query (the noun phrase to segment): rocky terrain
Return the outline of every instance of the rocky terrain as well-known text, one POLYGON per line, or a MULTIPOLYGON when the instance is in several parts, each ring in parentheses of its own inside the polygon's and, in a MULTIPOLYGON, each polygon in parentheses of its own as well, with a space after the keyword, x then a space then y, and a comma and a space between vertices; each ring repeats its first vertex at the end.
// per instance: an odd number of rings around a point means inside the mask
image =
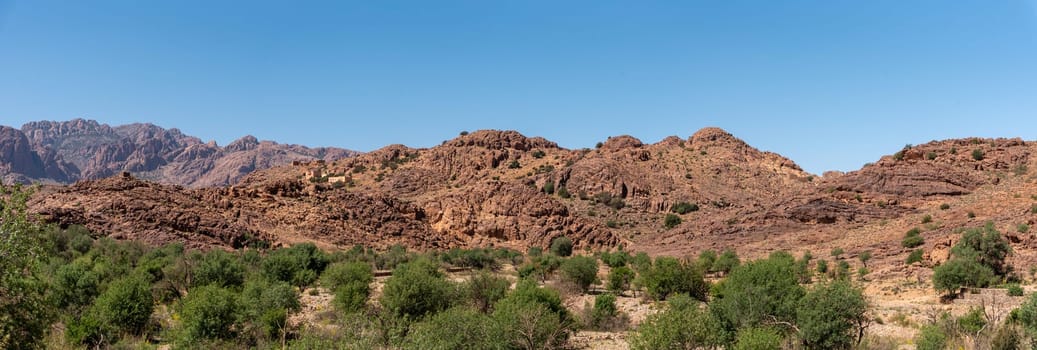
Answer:
POLYGON ((41 121, 28 123, 19 129, 0 125, 0 178, 7 182, 35 182, 67 184, 84 179, 97 179, 114 176, 124 171, 132 172, 137 177, 158 182, 193 187, 206 187, 227 185, 235 182, 248 173, 298 161, 345 158, 357 154, 352 151, 335 148, 309 148, 297 145, 284 145, 269 141, 260 141, 252 136, 245 136, 223 147, 183 134, 177 129, 166 129, 150 124, 132 124, 113 127, 90 120, 77 119, 66 122, 41 121))
POLYGON ((1035 145, 1018 139, 969 139, 938 141, 906 148, 855 171, 817 176, 804 172, 792 161, 773 153, 759 151, 719 128, 705 128, 686 138, 673 136, 650 145, 630 136, 611 137, 594 149, 567 150, 550 141, 513 132, 488 130, 468 133, 426 150, 393 145, 365 154, 331 161, 305 161, 253 172, 230 186, 194 189, 145 181, 152 172, 133 172, 99 180, 82 181, 71 186, 45 188, 32 202, 35 210, 51 220, 65 224, 82 224, 99 232, 156 243, 179 240, 201 248, 315 241, 327 247, 406 245, 422 249, 464 246, 546 246, 557 235, 571 237, 580 249, 623 246, 655 254, 692 255, 703 249, 736 248, 741 255, 758 256, 774 250, 812 251, 819 256, 838 246, 851 255, 872 250, 878 275, 914 276, 917 272, 902 262, 909 252, 898 241, 913 226, 922 228, 929 265, 941 261, 960 229, 992 221, 1018 247, 1013 259, 1029 261, 1037 257, 1037 240, 1019 231, 1018 224, 1033 225, 1032 205, 1037 204, 1031 155, 1035 145), (673 214, 674 204, 694 205, 697 209, 673 214), (679 216, 680 222, 666 227, 666 215, 679 216))

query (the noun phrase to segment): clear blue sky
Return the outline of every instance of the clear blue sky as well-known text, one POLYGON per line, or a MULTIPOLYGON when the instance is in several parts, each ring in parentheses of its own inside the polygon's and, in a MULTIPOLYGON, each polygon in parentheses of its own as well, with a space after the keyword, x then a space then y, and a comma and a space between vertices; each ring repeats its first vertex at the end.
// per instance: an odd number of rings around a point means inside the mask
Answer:
POLYGON ((1037 138, 1037 0, 701 1, 285 1, 96 1, 0 0, 0 124, 19 126, 27 120, 89 118, 108 123, 150 122, 225 144, 245 134, 288 143, 370 150, 395 142, 420 147, 433 146, 465 129, 514 129, 532 136, 544 136, 569 148, 589 147, 611 135, 630 134, 652 143, 672 134, 686 137, 704 126, 721 126, 759 148, 785 154, 812 172, 855 169, 909 143, 974 135, 1037 138))

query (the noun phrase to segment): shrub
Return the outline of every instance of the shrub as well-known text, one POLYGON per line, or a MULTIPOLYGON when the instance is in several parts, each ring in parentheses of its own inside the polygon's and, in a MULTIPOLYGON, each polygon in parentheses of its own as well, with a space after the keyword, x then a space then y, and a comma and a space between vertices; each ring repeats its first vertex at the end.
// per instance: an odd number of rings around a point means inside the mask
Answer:
POLYGON ((668 229, 671 229, 681 224, 682 221, 680 217, 674 214, 667 214, 664 219, 664 227, 668 229))
POLYGON ((1030 227, 1030 226, 1024 223, 1025 224, 1019 224, 1017 227, 1017 231, 1020 233, 1026 233, 1029 231, 1030 227))
POLYGON ((923 327, 915 339, 916 347, 917 350, 942 350, 946 349, 947 341, 947 336, 942 328, 937 325, 928 325, 923 327))
POLYGON ((939 209, 942 210, 946 210, 950 209, 950 205, 946 203, 944 203, 940 205, 939 209))
POLYGON ((864 266, 867 266, 867 263, 872 257, 871 251, 864 251, 860 253, 859 252, 858 259, 864 266))
POLYGON ((823 275, 827 273, 828 271, 828 264, 826 260, 822 259, 818 261, 816 265, 816 269, 818 273, 823 275))
POLYGON ((635 278, 635 274, 633 270, 626 266, 619 266, 621 267, 612 268, 608 277, 608 290, 616 293, 620 293, 625 290, 629 289, 631 281, 635 278))
POLYGON ((212 285, 208 285, 193 289, 184 300, 180 313, 183 320, 183 335, 188 343, 204 339, 226 339, 232 336, 231 328, 238 315, 238 307, 234 293, 227 289, 212 285))
POLYGON ((679 214, 684 214, 692 212, 698 211, 699 209, 698 205, 686 202, 679 202, 671 206, 670 211, 679 214))
POLYGON ((603 143, 602 142, 598 142, 595 144, 595 148, 601 149, 599 148, 603 147, 603 143))
POLYGON ((388 311, 397 316, 405 316, 413 318, 418 318, 444 310, 449 307, 454 293, 454 287, 430 260, 422 258, 399 266, 394 270, 391 277, 386 281, 380 301, 381 305, 388 311))
POLYGON ((563 186, 559 186, 559 187, 556 192, 557 192, 558 196, 564 199, 567 199, 571 197, 571 195, 568 191, 566 187, 567 186, 561 185, 563 186))
POLYGON ((1008 295, 1013 296, 1022 296, 1024 295, 1024 291, 1022 287, 1018 284, 1016 284, 1018 283, 1008 284, 1007 289, 1008 295))
POLYGON ((696 265, 701 271, 706 272, 714 272, 714 266, 718 258, 717 253, 712 250, 703 250, 699 255, 696 261, 696 265))
POLYGON ((914 248, 924 244, 924 239, 920 235, 920 230, 917 228, 913 228, 906 232, 904 237, 902 241, 902 246, 905 248, 914 248))
POLYGON ((607 252, 602 252, 600 255, 601 260, 606 265, 612 268, 620 267, 626 265, 628 261, 632 257, 626 252, 621 250, 613 253, 607 252))
POLYGON ((856 343, 858 335, 862 333, 867 324, 865 313, 867 309, 867 303, 861 290, 852 286, 848 281, 836 281, 829 284, 819 286, 809 292, 800 300, 796 315, 799 337, 806 348, 836 349, 843 348, 849 348, 856 343))
POLYGON ((716 316, 727 333, 733 334, 740 328, 761 326, 766 322, 781 322, 794 323, 796 319, 796 310, 805 292, 799 284, 795 272, 795 259, 787 253, 779 252, 768 258, 747 263, 733 270, 728 277, 718 283, 714 289, 714 300, 710 306, 710 310, 716 316))
POLYGON ((705 300, 709 287, 699 270, 689 264, 683 264, 675 258, 662 256, 656 259, 652 267, 642 275, 643 283, 649 295, 657 300, 665 300, 670 294, 685 294, 700 300, 705 300))
POLYGON ((142 276, 130 276, 112 282, 105 291, 97 299, 91 309, 98 319, 114 327, 119 331, 127 332, 133 334, 140 334, 145 328, 149 320, 154 307, 150 286, 142 276))
POLYGON ((977 161, 979 161, 983 160, 985 156, 984 152, 980 149, 974 149, 971 154, 973 159, 977 161))
POLYGON ((927 152, 926 155, 925 154, 927 160, 932 160, 936 159, 937 155, 935 152, 929 151, 931 152, 927 152))
POLYGON ((543 158, 546 155, 544 151, 540 150, 536 150, 532 152, 532 157, 537 158, 535 159, 539 159, 543 158))
POLYGON ((521 168, 521 165, 518 160, 511 160, 513 161, 509 162, 508 167, 510 169, 517 169, 521 168))
POLYGON ((911 252, 906 260, 906 264, 911 264, 915 263, 920 262, 922 261, 924 252, 920 249, 916 249, 911 252))
POLYGON ((1019 350, 1023 340, 1017 329, 1017 326, 1009 323, 1004 323, 999 327, 991 340, 991 345, 990 349, 995 350, 1019 350))
POLYGON ((735 268, 740 265, 740 260, 736 253, 733 249, 727 248, 729 249, 725 249, 717 259, 713 267, 712 271, 721 273, 726 274, 730 272, 735 268))
POLYGON ((932 216, 928 214, 924 215, 921 221, 922 224, 924 224, 932 222, 932 216))
POLYGON ((591 315, 590 326, 596 329, 601 329, 606 322, 616 317, 619 313, 616 304, 616 295, 609 293, 604 293, 596 296, 594 302, 594 304, 591 315))
POLYGON ((222 287, 241 286, 244 281, 245 273, 245 267, 236 257, 229 253, 219 249, 215 249, 204 255, 193 269, 192 278, 192 286, 200 286, 212 284, 222 287))
POLYGON ((243 320, 242 331, 249 333, 258 338, 276 339, 287 331, 287 321, 288 313, 300 310, 299 298, 292 286, 284 282, 270 282, 260 279, 255 279, 247 282, 241 294, 238 302, 240 318, 243 320))
POLYGON ((573 244, 570 238, 563 236, 559 236, 552 240, 550 248, 550 251, 556 255, 562 257, 567 257, 572 254, 573 244))
POLYGON ((404 349, 490 349, 499 348, 500 332, 491 317, 478 311, 462 307, 455 307, 446 310, 412 326, 403 346, 404 349))
POLYGON ((362 262, 346 262, 344 263, 336 263, 329 266, 321 276, 320 281, 323 286, 329 290, 334 290, 349 283, 360 283, 366 285, 373 282, 373 270, 370 264, 362 262))
POLYGON ((1011 248, 1008 243, 994 227, 992 222, 988 222, 983 228, 977 228, 966 230, 957 244, 952 248, 951 253, 954 257, 966 259, 974 260, 991 269, 997 276, 1003 276, 1010 272, 1005 264, 1005 259, 1011 252, 1011 248))
POLYGON ((835 259, 840 259, 840 257, 843 253, 844 255, 844 250, 841 248, 833 248, 830 253, 831 256, 835 259))
POLYGON ((555 190, 555 185, 554 181, 550 180, 547 180, 542 190, 545 193, 549 195, 554 194, 555 190))
POLYGON ((629 338, 631 349, 640 350, 667 349, 689 349, 715 347, 721 344, 722 330, 716 319, 699 307, 699 302, 685 295, 677 294, 668 301, 664 310, 650 315, 645 319, 629 338))
POLYGON ((975 218, 976 216, 976 214, 974 212, 970 211, 967 213, 967 217, 970 219, 975 218))
POLYGON ((597 260, 591 257, 579 256, 575 256, 565 260, 561 265, 559 269, 564 279, 573 283, 577 286, 584 292, 588 290, 590 285, 598 282, 597 273, 598 267, 597 260))
POLYGON ((286 248, 276 250, 263 260, 261 267, 263 274, 270 279, 287 282, 300 287, 313 283, 329 262, 329 258, 312 243, 302 243, 286 248))
POLYGON ((558 347, 568 339, 573 327, 572 317, 562 303, 559 294, 555 291, 539 287, 534 282, 527 280, 522 280, 516 286, 515 290, 495 305, 492 316, 502 331, 500 340, 507 342, 511 348, 519 348, 534 349, 558 347))
POLYGON ((734 343, 733 350, 780 350, 782 345, 783 338, 778 332, 770 328, 750 328, 739 331, 734 343))
POLYGON ((99 281, 98 277, 92 270, 88 263, 82 260, 77 260, 69 264, 59 267, 55 274, 52 290, 52 296, 54 304, 57 308, 68 310, 70 309, 74 311, 90 305, 93 300, 99 293, 99 281))
POLYGON ((935 289, 939 291, 944 291, 948 294, 954 294, 962 287, 983 287, 989 284, 995 275, 990 268, 970 259, 952 258, 934 269, 933 278, 933 284, 935 289))
POLYGON ((481 271, 464 283, 463 288, 468 298, 476 309, 482 312, 489 312, 493 305, 505 296, 510 286, 510 282, 506 278, 498 277, 487 271, 481 271))

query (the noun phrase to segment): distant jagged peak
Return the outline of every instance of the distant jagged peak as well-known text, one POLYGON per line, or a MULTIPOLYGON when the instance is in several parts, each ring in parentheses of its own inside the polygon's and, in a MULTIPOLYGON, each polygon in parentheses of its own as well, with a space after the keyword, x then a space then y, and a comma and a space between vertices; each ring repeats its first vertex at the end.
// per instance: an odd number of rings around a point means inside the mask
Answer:
POLYGON ((630 148, 639 148, 643 146, 642 141, 632 136, 628 135, 621 135, 617 136, 609 137, 602 145, 601 149, 608 150, 618 150, 630 148))
POLYGON ((228 152, 235 152, 252 150, 259 146, 260 142, 255 136, 251 135, 246 135, 232 142, 223 149, 228 152))
POLYGON ((480 147, 497 150, 509 148, 524 151, 535 149, 554 149, 559 148, 557 144, 541 137, 528 137, 514 130, 479 130, 471 133, 464 133, 456 138, 446 143, 445 145, 459 147, 480 147))

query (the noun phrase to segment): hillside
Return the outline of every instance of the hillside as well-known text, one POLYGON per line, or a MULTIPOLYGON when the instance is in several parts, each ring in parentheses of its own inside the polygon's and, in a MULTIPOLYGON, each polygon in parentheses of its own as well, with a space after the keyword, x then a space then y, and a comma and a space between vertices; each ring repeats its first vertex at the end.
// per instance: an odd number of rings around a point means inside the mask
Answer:
POLYGON ((923 228, 929 260, 939 261, 958 229, 993 221, 1019 247, 1015 259, 1034 259, 1030 235, 1013 234, 1018 224, 1033 224, 1031 195, 1035 194, 1032 158, 1033 144, 1016 139, 969 139, 940 141, 909 148, 852 172, 816 177, 801 170, 793 161, 772 153, 759 151, 721 129, 705 128, 687 138, 671 137, 650 145, 627 135, 609 138, 596 149, 568 150, 542 138, 528 137, 512 131, 476 131, 423 150, 395 144, 366 154, 332 161, 302 162, 253 172, 226 188, 188 189, 137 180, 138 173, 47 189, 32 202, 35 210, 62 224, 83 224, 96 231, 158 243, 182 239, 193 246, 237 247, 257 239, 275 244, 312 240, 328 247, 406 245, 422 249, 464 246, 546 246, 554 236, 569 236, 581 247, 607 247, 620 245, 654 254, 689 255, 704 249, 736 248, 742 255, 757 256, 776 249, 822 253, 837 246, 852 254, 867 249, 897 273, 905 271, 901 262, 908 251, 898 246, 901 235, 915 225, 923 228), (694 204, 699 209, 678 215, 682 222, 668 229, 663 221, 676 203, 694 204), (928 213, 933 221, 923 226, 919 220, 928 213))
POLYGON ((183 134, 177 129, 166 129, 150 124, 132 124, 113 127, 90 120, 77 119, 65 122, 41 121, 27 123, 19 129, 0 125, 0 178, 6 182, 68 184, 85 179, 99 179, 116 175, 124 171, 132 172, 138 177, 158 182, 193 187, 223 186, 233 183, 250 172, 299 161, 319 159, 335 159, 353 156, 356 152, 335 148, 308 148, 303 146, 279 144, 271 141, 261 141, 252 136, 245 136, 223 147, 183 134))

